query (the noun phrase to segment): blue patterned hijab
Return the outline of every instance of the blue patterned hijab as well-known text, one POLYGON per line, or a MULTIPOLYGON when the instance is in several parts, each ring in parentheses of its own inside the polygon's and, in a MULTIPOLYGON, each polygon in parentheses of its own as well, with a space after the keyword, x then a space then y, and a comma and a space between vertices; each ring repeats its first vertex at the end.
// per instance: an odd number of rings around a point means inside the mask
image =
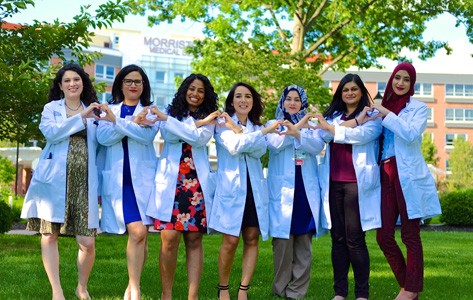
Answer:
POLYGON ((307 95, 303 88, 296 85, 291 85, 286 87, 281 96, 278 103, 275 116, 279 120, 288 120, 295 124, 299 122, 307 113, 307 109, 309 104, 307 95), (298 92, 302 105, 300 111, 292 115, 287 112, 284 107, 284 102, 288 94, 291 90, 295 90, 298 92))

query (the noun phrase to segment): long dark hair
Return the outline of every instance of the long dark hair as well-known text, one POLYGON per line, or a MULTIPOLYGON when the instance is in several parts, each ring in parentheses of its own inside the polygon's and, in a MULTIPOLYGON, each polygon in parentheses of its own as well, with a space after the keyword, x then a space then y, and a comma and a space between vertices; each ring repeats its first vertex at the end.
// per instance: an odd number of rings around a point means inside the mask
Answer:
POLYGON ((204 100, 202 104, 198 108, 196 112, 192 113, 192 116, 197 119, 202 119, 218 109, 217 103, 218 99, 218 95, 216 94, 212 85, 207 77, 201 74, 192 74, 186 77, 178 89, 172 101, 172 103, 167 106, 167 110, 169 115, 176 118, 181 121, 183 118, 187 117, 189 113, 189 109, 188 104, 186 100, 186 95, 190 85, 193 81, 197 79, 203 82, 205 91, 204 100))
POLYGON ((49 94, 48 98, 48 102, 59 100, 64 96, 60 86, 63 77, 66 71, 72 71, 77 73, 81 78, 83 86, 82 92, 80 96, 81 101, 87 106, 94 102, 98 102, 97 95, 88 74, 84 70, 80 65, 74 63, 70 63, 65 65, 57 72, 52 84, 49 94))
POLYGON ((254 124, 258 125, 262 125, 260 118, 263 112, 264 106, 262 102, 261 95, 250 85, 246 83, 242 82, 238 82, 233 86, 228 95, 225 102, 225 110, 231 117, 235 112, 233 105, 232 107, 235 91, 239 86, 243 86, 249 89, 252 95, 253 99, 253 105, 248 115, 249 120, 254 124))
POLYGON ((124 77, 133 71, 139 72, 142 78, 143 91, 140 97, 140 103, 144 106, 148 106, 152 104, 151 99, 151 92, 150 83, 148 78, 146 74, 142 68, 134 64, 126 66, 119 71, 115 78, 112 88, 112 98, 107 101, 111 104, 118 104, 124 101, 124 95, 122 90, 124 77))
POLYGON ((355 110, 347 119, 351 119, 355 117, 358 113, 362 111, 365 106, 371 106, 371 97, 367 89, 364 84, 359 75, 350 73, 344 76, 341 80, 333 97, 332 101, 329 106, 325 111, 323 115, 326 118, 334 118, 338 116, 347 111, 346 103, 343 102, 342 97, 342 91, 345 85, 350 82, 354 82, 358 86, 362 92, 361 98, 355 110))

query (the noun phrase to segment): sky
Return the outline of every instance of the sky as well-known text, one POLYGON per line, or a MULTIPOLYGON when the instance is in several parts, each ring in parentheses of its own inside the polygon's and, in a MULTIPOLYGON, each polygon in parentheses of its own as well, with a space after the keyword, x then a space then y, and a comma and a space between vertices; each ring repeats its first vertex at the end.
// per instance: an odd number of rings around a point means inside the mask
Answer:
MULTIPOLYGON (((447 41, 453 50, 452 55, 446 55, 444 50, 438 51, 435 57, 422 62, 414 53, 402 53, 412 60, 415 67, 418 73, 473 74, 473 45, 468 41, 465 26, 455 27, 455 19, 447 13, 440 16, 436 19, 428 23, 428 27, 424 35, 425 40, 430 40, 434 39, 438 40, 447 41)), ((101 3, 107 2, 104 0, 87 1, 67 0, 37 0, 34 8, 30 7, 5 21, 16 23, 30 23, 35 19, 49 22, 55 19, 65 22, 70 22, 73 16, 77 14, 81 5, 93 3, 89 11, 93 12, 96 7, 101 3)), ((167 36, 175 34, 182 34, 194 36, 202 36, 202 25, 198 23, 184 23, 176 22, 172 24, 167 24, 163 23, 158 26, 148 27, 146 17, 128 15, 125 20, 125 23, 115 23, 112 28, 119 29, 129 29, 140 30, 145 34, 157 36, 167 36)), ((388 71, 394 68, 396 62, 385 60, 380 60, 386 67, 388 71)))

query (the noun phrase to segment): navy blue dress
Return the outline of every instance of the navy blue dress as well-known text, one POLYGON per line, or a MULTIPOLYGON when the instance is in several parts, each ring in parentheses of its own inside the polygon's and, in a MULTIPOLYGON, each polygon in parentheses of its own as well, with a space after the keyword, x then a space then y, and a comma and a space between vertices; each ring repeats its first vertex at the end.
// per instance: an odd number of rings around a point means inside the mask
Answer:
MULTIPOLYGON (((137 221, 142 221, 140 213, 138 207, 135 194, 133 187, 131 176, 129 156, 128 145, 128 137, 124 137, 122 140, 122 144, 124 152, 123 169, 123 187, 122 191, 123 207, 124 222, 127 224, 137 221)), ((125 118, 126 116, 133 115, 133 114, 137 106, 130 106, 122 104, 120 117, 125 118)))
POLYGON ((316 230, 315 222, 309 204, 305 189, 300 165, 296 165, 295 186, 293 206, 291 225, 290 233, 296 235, 301 235, 317 231, 316 230))

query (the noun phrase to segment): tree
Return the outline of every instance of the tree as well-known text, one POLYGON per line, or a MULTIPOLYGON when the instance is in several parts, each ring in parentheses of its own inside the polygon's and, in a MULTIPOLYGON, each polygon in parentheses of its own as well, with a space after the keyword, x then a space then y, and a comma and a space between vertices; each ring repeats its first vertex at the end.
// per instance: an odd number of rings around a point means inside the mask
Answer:
POLYGON ((255 85, 265 96, 268 100, 276 102, 284 87, 292 83, 306 87, 311 103, 326 103, 330 98, 327 88, 323 88, 323 82, 320 77, 329 69, 343 71, 354 64, 360 68, 379 67, 378 59, 383 57, 395 60, 405 60, 400 51, 406 49, 420 52, 420 58, 431 58, 438 49, 445 48, 449 54, 451 50, 445 41, 425 41, 422 35, 426 28, 426 22, 445 12, 454 15, 458 21, 456 25, 465 24, 468 35, 473 41, 473 5, 471 1, 455 0, 448 1, 428 0, 419 1, 375 0, 271 0, 256 1, 252 0, 173 0, 136 0, 129 3, 134 13, 143 15, 149 12, 149 25, 156 25, 162 22, 170 22, 176 19, 193 21, 203 23, 205 38, 196 42, 188 51, 194 55, 193 70, 209 75, 218 92, 227 91, 233 83, 243 80, 255 85))
POLYGON ((423 139, 422 140, 421 148, 422 154, 427 164, 430 164, 436 167, 439 160, 439 157, 435 156, 437 155, 437 149, 434 144, 431 136, 429 135, 424 135, 423 139))
POLYGON ((448 178, 448 186, 449 190, 453 190, 466 187, 471 187, 473 184, 473 146, 461 136, 459 136, 454 140, 453 145, 453 149, 449 156, 449 162, 452 174, 448 178))
POLYGON ((124 17, 127 13, 126 6, 119 0, 107 2, 99 6, 94 15, 88 12, 90 5, 82 6, 77 15, 68 23, 56 21, 50 23, 35 20, 30 24, 21 24, 17 26, 7 26, 4 19, 20 12, 30 6, 34 6, 34 0, 0 0, 0 19, 2 27, 0 29, 0 92, 0 112, 2 116, 0 123, 0 140, 16 141, 21 143, 33 138, 39 140, 43 138, 38 129, 38 125, 42 108, 46 102, 50 84, 58 66, 49 66, 50 59, 55 56, 65 61, 65 52, 77 62, 82 65, 86 65, 92 62, 95 58, 99 57, 99 53, 88 53, 83 50, 89 47, 93 33, 90 29, 98 29, 111 26, 114 21, 124 21, 124 17))

